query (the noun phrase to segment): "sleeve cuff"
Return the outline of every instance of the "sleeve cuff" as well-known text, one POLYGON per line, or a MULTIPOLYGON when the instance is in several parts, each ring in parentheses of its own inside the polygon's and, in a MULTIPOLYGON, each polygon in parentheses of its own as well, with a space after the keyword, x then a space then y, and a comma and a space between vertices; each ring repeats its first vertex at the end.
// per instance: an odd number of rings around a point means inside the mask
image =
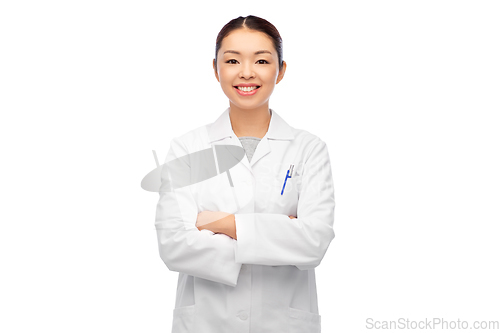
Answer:
POLYGON ((236 232, 237 240, 235 243, 235 262, 243 264, 244 263, 251 263, 255 261, 255 239, 256 235, 255 228, 255 214, 234 214, 235 218, 236 232))

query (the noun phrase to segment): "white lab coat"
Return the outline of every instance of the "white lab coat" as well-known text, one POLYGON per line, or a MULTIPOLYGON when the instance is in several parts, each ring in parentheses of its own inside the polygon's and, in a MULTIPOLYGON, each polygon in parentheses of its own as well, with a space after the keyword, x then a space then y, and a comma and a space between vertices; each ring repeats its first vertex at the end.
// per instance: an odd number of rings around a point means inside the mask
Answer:
MULTIPOLYGON (((204 181, 171 191, 160 191, 155 224, 157 232, 160 256, 170 270, 179 272, 172 333, 314 333, 321 332, 321 317, 319 313, 314 267, 320 264, 334 236, 334 197, 331 167, 327 146, 320 138, 306 131, 289 126, 272 108, 269 130, 259 143, 250 164, 247 157, 230 170, 234 187, 230 187, 227 175, 223 173, 204 181), (209 230, 198 230, 196 226, 197 214, 202 211, 220 211, 235 214, 237 240, 223 234, 215 234, 209 230), (292 178, 287 179, 285 191, 281 194, 286 174, 292 163, 294 167, 292 178), (289 215, 297 216, 290 220, 289 215)), ((214 123, 199 127, 172 140, 165 163, 182 156, 220 144, 242 146, 232 129, 228 107, 214 123)))

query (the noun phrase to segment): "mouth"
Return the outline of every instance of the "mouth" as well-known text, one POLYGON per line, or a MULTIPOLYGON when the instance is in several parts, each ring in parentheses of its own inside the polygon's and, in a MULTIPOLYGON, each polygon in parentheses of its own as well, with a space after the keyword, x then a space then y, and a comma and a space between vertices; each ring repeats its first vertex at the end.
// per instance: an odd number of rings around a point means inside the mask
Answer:
POLYGON ((234 89, 241 95, 246 96, 255 94, 261 86, 257 85, 255 86, 246 87, 240 86, 233 86, 234 89))

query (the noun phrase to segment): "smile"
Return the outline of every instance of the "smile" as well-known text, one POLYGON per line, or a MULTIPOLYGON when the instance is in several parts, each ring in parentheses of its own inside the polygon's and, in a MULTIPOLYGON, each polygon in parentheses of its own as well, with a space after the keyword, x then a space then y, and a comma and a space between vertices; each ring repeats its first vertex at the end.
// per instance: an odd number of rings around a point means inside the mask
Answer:
POLYGON ((256 93, 260 87, 261 86, 244 87, 240 87, 236 86, 234 87, 239 94, 243 96, 247 96, 252 95, 256 93))

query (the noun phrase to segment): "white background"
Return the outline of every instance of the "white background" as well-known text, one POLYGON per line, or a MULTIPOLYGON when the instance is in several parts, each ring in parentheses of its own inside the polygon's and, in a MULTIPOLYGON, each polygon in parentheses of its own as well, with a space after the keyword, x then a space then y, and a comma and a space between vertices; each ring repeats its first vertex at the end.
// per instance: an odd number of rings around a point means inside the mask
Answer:
POLYGON ((276 88, 269 104, 292 126, 313 132, 327 143, 332 162, 336 199, 335 237, 321 265, 316 270, 323 332, 366 332, 366 319, 383 320, 442 318, 446 320, 500 320, 499 224, 500 180, 499 134, 500 89, 500 4, 496 1, 337 1, 280 2, 276 1, 185 1, 3 1, 0 7, 1 196, 0 256, 2 268, 0 294, 2 332, 170 332, 178 273, 169 271, 159 257, 154 222, 158 194, 141 190, 140 179, 155 167, 152 149, 163 160, 173 137, 214 121, 229 104, 213 74, 212 64, 217 33, 230 19, 251 14, 267 19, 277 27, 284 39, 284 60, 289 64, 284 79, 276 88))

